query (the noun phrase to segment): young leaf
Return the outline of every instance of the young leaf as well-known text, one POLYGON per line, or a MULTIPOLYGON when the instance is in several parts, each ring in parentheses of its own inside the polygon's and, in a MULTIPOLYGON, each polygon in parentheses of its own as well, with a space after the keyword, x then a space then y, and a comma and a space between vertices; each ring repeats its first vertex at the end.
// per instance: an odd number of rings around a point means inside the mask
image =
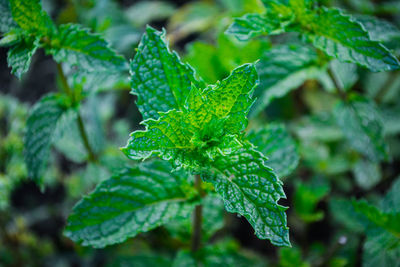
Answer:
POLYGON ((164 159, 186 167, 197 167, 202 166, 202 162, 212 159, 214 155, 224 151, 228 153, 231 148, 240 145, 236 139, 235 135, 239 135, 247 125, 246 115, 252 102, 250 96, 257 80, 257 74, 253 64, 246 64, 235 69, 229 77, 214 86, 210 86, 203 90, 193 86, 182 110, 172 110, 166 113, 160 113, 161 117, 157 120, 150 119, 142 123, 147 126, 145 131, 137 131, 132 133, 127 145, 123 150, 126 155, 135 160, 149 157, 155 153, 164 159))
POLYGON ((340 10, 336 9, 320 8, 318 13, 314 18, 311 26, 312 30, 309 36, 312 41, 313 45, 320 49, 329 55, 338 59, 344 62, 350 62, 355 63, 375 71, 395 70, 400 68, 400 63, 383 45, 370 39, 368 32, 365 31, 361 25, 349 16, 343 14, 340 10))
POLYGON ((280 177, 288 176, 297 166, 299 160, 299 156, 296 145, 294 141, 287 131, 284 125, 279 123, 271 123, 264 127, 250 132, 247 139, 261 152, 268 158, 266 164, 273 169, 276 174, 280 177))
POLYGON ((149 119, 159 119, 159 112, 166 112, 172 109, 182 110, 185 99, 191 88, 191 83, 201 86, 194 78, 194 72, 190 66, 185 64, 181 63, 179 56, 174 52, 169 51, 167 43, 165 39, 165 32, 160 32, 148 26, 139 45, 138 50, 130 66, 132 93, 138 96, 137 104, 144 120, 149 119))
POLYGON ((288 231, 286 224, 285 208, 277 203, 280 198, 285 198, 281 183, 272 170, 264 165, 265 157, 260 153, 254 150, 250 145, 246 144, 241 148, 236 150, 227 157, 222 156, 217 158, 212 162, 212 166, 208 172, 203 174, 203 178, 214 185, 215 189, 223 198, 226 210, 233 213, 238 213, 244 216, 250 223, 253 227, 257 236, 261 239, 269 239, 272 244, 279 246, 290 246, 288 231))
POLYGON ((41 35, 49 35, 55 30, 55 26, 52 21, 48 14, 43 10, 39 0, 10 0, 10 5, 13 18, 22 29, 41 35))
POLYGON ((44 168, 47 162, 50 150, 50 145, 52 144, 55 131, 59 119, 66 109, 59 95, 51 94, 44 97, 34 106, 30 115, 27 121, 27 129, 24 142, 25 151, 24 155, 29 177, 35 180, 40 185, 42 184, 41 175, 44 168))
POLYGON ((374 104, 368 100, 358 96, 352 96, 349 101, 345 103, 343 102, 339 103, 334 110, 334 113, 337 123, 341 128, 350 145, 358 152, 367 156, 371 161, 388 160, 388 151, 383 136, 383 127, 381 118, 374 104))
POLYGON ((13 20, 9 3, 9 0, 0 0, 0 32, 5 33, 9 31, 14 28, 18 27, 14 20, 13 20))
POLYGON ((186 217, 192 212, 193 205, 187 201, 187 196, 181 187, 185 182, 185 175, 179 172, 171 172, 170 166, 167 162, 153 161, 126 170, 99 184, 93 192, 79 202, 74 208, 68 220, 68 224, 64 234, 75 242, 100 248, 113 244, 119 243, 142 232, 145 232, 166 223, 175 218, 186 217))
POLYGON ((79 25, 71 24, 64 24, 59 27, 57 34, 52 37, 50 46, 45 47, 46 51, 54 56, 54 59, 58 62, 65 62, 73 66, 78 66, 82 71, 93 72, 105 71, 112 72, 123 71, 127 69, 127 65, 125 59, 110 48, 108 43, 103 38, 96 34, 90 33, 88 29, 83 28, 79 25))
POLYGON ((234 23, 229 26, 225 33, 227 34, 234 35, 238 40, 245 41, 257 36, 266 35, 274 35, 283 33, 286 31, 285 28, 291 21, 282 21, 266 14, 247 14, 242 17, 234 19, 234 23))
POLYGON ((11 73, 15 75, 17 78, 21 79, 22 75, 28 71, 30 66, 31 60, 34 54, 39 47, 39 43, 36 41, 26 40, 22 40, 17 44, 8 50, 7 58, 8 66, 12 68, 11 73))
POLYGON ((318 58, 316 53, 312 47, 295 44, 289 44, 272 48, 263 55, 257 65, 257 69, 260 76, 260 85, 255 90, 254 95, 257 99, 250 112, 250 116, 256 115, 270 103, 273 99, 281 97, 285 95, 290 91, 300 86, 308 79, 317 77, 321 72, 321 71, 317 63, 318 58))

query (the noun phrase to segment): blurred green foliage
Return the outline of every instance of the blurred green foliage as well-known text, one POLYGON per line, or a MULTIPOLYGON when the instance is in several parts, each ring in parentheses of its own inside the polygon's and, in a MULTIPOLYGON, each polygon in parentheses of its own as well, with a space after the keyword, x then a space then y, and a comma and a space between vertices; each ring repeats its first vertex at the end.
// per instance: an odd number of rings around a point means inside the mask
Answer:
MULTIPOLYGON (((0 0, 0 16, 1 48, 0 97, 0 266, 343 266, 400 266, 400 197, 400 74, 399 70, 375 73, 352 62, 340 62, 342 58, 319 43, 314 36, 326 22, 311 25, 314 32, 305 32, 308 17, 296 11, 295 20, 282 5, 293 2, 299 9, 303 1, 267 0, 162 1, 64 0, 42 0, 42 5, 49 17, 43 19, 23 15, 18 27, 8 12, 11 4, 19 1, 0 0), (67 217, 75 203, 98 184, 126 167, 135 168, 140 162, 128 161, 118 148, 124 145, 130 131, 144 128, 138 123, 142 120, 129 90, 127 59, 132 59, 147 23, 158 29, 165 27, 171 49, 176 50, 206 83, 211 84, 228 76, 231 70, 245 63, 255 63, 261 81, 255 92, 257 99, 250 113, 247 136, 260 151, 269 155, 269 162, 284 182, 287 199, 279 202, 291 208, 287 210, 292 248, 274 248, 268 242, 257 240, 246 219, 224 212, 223 203, 212 194, 203 199, 203 247, 195 254, 191 253, 190 246, 193 229, 191 216, 171 222, 120 244, 101 249, 80 246, 62 235, 67 217), (60 115, 49 144, 48 163, 40 176, 43 182, 43 191, 30 181, 24 157, 28 118, 32 112, 34 103, 45 95, 45 84, 50 84, 51 91, 64 94, 67 88, 73 89, 67 111, 60 115), (243 42, 224 33, 237 18, 250 18, 268 14, 269 18, 261 24, 263 31, 282 25, 272 36, 266 34, 243 42), (99 45, 92 50, 87 47, 75 47, 80 54, 56 51, 54 47, 73 46, 75 41, 88 35, 99 45), (272 5, 293 27, 285 34, 288 24, 283 24, 267 9, 272 5), (63 72, 57 72, 56 64, 39 52, 42 48, 62 65, 63 72), (56 44, 35 35, 43 29, 57 40, 56 44), (88 143, 83 140, 78 115, 83 120, 88 143), (112 65, 103 64, 103 56, 111 58, 112 65), (12 70, 6 68, 7 52, 12 70), (10 72, 21 78, 17 80, 10 72)), ((368 33, 362 37, 383 44, 394 57, 400 57, 400 5, 399 1, 345 0, 305 1, 311 13, 324 7, 337 8, 351 17, 349 24, 368 33)), ((378 67, 375 61, 362 59, 362 66, 378 67)))

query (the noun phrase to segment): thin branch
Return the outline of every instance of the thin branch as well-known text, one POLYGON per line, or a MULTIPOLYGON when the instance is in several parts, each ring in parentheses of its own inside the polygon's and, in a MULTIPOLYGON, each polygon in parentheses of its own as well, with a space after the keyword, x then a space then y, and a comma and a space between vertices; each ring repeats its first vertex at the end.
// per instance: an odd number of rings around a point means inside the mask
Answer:
POLYGON ((339 95, 342 100, 346 101, 347 99, 347 94, 346 94, 344 89, 333 72, 331 68, 332 67, 328 67, 327 72, 331 79, 334 84, 337 94, 339 95))
MULTIPOLYGON (((195 207, 194 215, 193 220, 193 230, 191 248, 192 252, 196 252, 201 246, 202 232, 202 205, 200 204, 195 207)), ((195 175, 195 187, 198 192, 199 192, 200 196, 203 196, 202 185, 202 181, 200 175, 195 175)))
MULTIPOLYGON (((88 160, 92 162, 96 161, 97 157, 92 148, 90 145, 87 133, 85 129, 83 121, 80 113, 78 109, 77 114, 77 119, 78 127, 82 141, 88 154, 88 160)), ((76 100, 74 96, 73 91, 69 85, 67 81, 66 77, 61 64, 57 62, 57 68, 63 88, 66 94, 71 98, 73 104, 76 100)))

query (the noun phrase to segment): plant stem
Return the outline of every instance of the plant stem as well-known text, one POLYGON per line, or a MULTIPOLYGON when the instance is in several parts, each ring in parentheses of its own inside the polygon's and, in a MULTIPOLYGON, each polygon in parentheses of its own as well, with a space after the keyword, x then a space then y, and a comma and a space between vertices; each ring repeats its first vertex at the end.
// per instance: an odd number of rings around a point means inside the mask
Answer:
MULTIPOLYGON (((195 207, 193 221, 193 228, 192 241, 191 248, 192 252, 196 252, 200 247, 201 246, 202 228, 202 205, 200 204, 195 207)), ((200 175, 196 174, 198 175, 195 175, 195 187, 196 189, 199 193, 201 197, 203 196, 203 192, 201 187, 202 185, 202 181, 200 175)))
POLYGON ((89 158, 87 159, 91 162, 93 162, 97 161, 97 157, 90 145, 88 137, 83 123, 82 118, 78 110, 77 116, 77 120, 80 134, 84 145, 88 153, 89 158))
POLYGON ((378 91, 378 92, 375 97, 375 101, 378 103, 382 102, 383 99, 388 92, 391 88, 393 83, 397 80, 397 76, 396 73, 392 73, 394 74, 389 74, 389 76, 385 82, 382 86, 378 91))
MULTIPOLYGON (((87 133, 85 129, 83 121, 80 113, 78 109, 77 114, 77 119, 78 127, 82 141, 88 154, 88 161, 93 162, 97 160, 97 157, 90 145, 87 133)), ((64 72, 61 64, 57 62, 57 68, 63 88, 66 94, 71 98, 72 104, 75 104, 76 99, 73 93, 73 91, 70 87, 68 83, 64 72)))
MULTIPOLYGON (((67 80, 65 75, 61 64, 59 63, 57 63, 57 68, 60 79, 63 86, 63 89, 65 92, 69 97, 73 97, 72 91, 69 85, 68 84, 67 80)), ((75 100, 73 99, 72 99, 73 101, 75 100)))
POLYGON ((337 94, 339 95, 341 99, 345 101, 347 100, 347 96, 344 89, 340 83, 337 79, 332 70, 331 67, 328 67, 327 72, 331 79, 334 84, 337 94))

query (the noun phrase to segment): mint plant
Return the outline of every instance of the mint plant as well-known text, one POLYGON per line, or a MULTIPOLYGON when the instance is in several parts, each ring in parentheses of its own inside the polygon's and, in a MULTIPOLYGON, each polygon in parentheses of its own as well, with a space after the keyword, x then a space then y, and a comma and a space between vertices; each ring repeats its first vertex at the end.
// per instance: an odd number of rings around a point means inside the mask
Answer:
POLYGON ((129 170, 100 184, 95 191, 78 203, 69 219, 65 234, 70 238, 85 245, 100 247, 120 242, 141 232, 147 231, 186 214, 195 208, 192 251, 199 249, 202 214, 201 204, 205 194, 213 192, 202 184, 202 180, 213 185, 217 193, 222 197, 227 211, 241 214, 250 222, 259 238, 268 239, 275 245, 290 246, 285 210, 277 201, 285 197, 281 183, 276 174, 266 164, 267 158, 253 146, 245 136, 244 130, 247 124, 246 116, 253 101, 251 95, 257 83, 257 74, 254 64, 245 64, 233 70, 230 76, 214 85, 205 86, 203 82, 196 80, 191 66, 182 63, 175 52, 170 52, 163 33, 148 26, 131 66, 132 93, 138 96, 137 104, 143 116, 146 129, 133 132, 126 147, 121 150, 132 160, 145 160, 155 155, 171 163, 172 169, 154 160, 146 169, 129 170), (170 173, 175 168, 177 173, 170 173))
POLYGON ((58 64, 57 68, 59 75, 61 92, 45 96, 35 105, 27 122, 27 131, 25 141, 25 161, 27 165, 29 176, 43 186, 42 175, 45 168, 51 145, 53 143, 58 123, 70 110, 74 110, 82 141, 87 151, 89 161, 96 161, 97 157, 90 143, 79 109, 81 103, 85 98, 88 92, 83 92, 79 81, 81 76, 91 77, 93 72, 111 75, 115 74, 120 75, 128 68, 125 59, 110 48, 107 42, 98 35, 92 33, 78 25, 68 24, 56 26, 46 12, 41 9, 40 1, 10 1, 2 0, 1 5, 1 13, 4 18, 4 23, 2 22, 3 31, 6 32, 0 41, 0 45, 10 47, 7 58, 8 64, 11 68, 11 72, 21 79, 24 73, 28 71, 32 57, 39 48, 43 48, 47 54, 51 55, 58 64), (72 88, 65 74, 64 66, 76 69, 75 80, 76 88, 72 88))
POLYGON ((0 0, 0 47, 9 67, 0 71, 0 141, 0 265, 11 266, 39 265, 179 266, 397 266, 400 253, 399 207, 400 109, 399 45, 400 31, 397 27, 400 6, 392 1, 235 0, 201 1, 136 1, 128 7, 130 1, 97 0, 80 1, 0 0))

